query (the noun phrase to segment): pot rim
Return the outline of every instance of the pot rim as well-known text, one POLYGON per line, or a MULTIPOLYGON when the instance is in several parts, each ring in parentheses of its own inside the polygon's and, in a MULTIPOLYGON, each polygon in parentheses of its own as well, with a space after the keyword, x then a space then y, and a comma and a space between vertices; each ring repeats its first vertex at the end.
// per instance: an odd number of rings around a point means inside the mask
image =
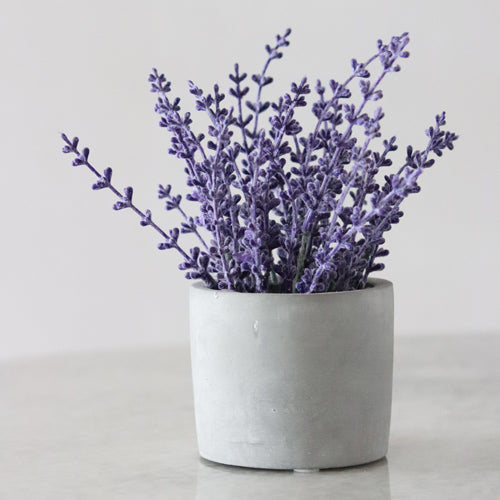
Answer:
POLYGON ((242 292, 224 289, 213 289, 206 287, 204 283, 200 281, 191 284, 190 288, 198 290, 201 292, 216 293, 219 295, 235 295, 256 297, 260 297, 264 296, 269 297, 320 297, 335 296, 351 294, 351 295, 372 293, 381 289, 393 287, 393 283, 388 280, 380 278, 369 278, 367 282, 368 286, 362 289, 342 291, 323 292, 306 294, 298 293, 276 293, 264 292, 260 293, 242 292))

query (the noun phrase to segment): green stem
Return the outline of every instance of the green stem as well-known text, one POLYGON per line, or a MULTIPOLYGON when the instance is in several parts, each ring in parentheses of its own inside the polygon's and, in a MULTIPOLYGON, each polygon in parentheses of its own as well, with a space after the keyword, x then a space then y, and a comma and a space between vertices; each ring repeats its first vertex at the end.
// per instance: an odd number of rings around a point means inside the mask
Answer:
POLYGON ((310 241, 311 237, 311 233, 309 232, 302 235, 301 247, 299 251, 298 259, 297 264, 297 271, 293 281, 292 288, 292 293, 297 293, 296 288, 297 284, 301 278, 305 267, 305 263, 310 241))

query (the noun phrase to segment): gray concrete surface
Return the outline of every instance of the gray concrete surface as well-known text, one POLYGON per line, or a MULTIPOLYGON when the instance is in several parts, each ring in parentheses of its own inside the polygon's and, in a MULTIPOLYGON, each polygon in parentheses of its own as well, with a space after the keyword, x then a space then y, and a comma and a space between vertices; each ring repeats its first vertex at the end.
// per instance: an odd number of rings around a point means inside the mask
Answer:
POLYGON ((396 337, 392 425, 388 458, 368 466, 323 471, 313 474, 260 470, 218 465, 199 458, 196 445, 188 346, 128 351, 103 351, 14 360, 0 363, 0 498, 4 500, 141 499, 252 500, 256 498, 278 500, 342 499, 377 500, 497 500, 500 489, 500 337, 477 334, 460 336, 396 337))

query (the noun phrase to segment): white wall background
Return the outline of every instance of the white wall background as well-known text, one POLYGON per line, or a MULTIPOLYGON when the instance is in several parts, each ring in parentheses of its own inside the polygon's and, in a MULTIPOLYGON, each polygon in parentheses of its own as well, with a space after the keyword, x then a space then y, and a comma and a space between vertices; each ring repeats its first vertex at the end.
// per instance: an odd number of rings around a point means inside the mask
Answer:
POLYGON ((312 80, 346 77, 351 56, 361 59, 372 54, 376 40, 409 30, 411 56, 401 71, 384 84, 385 136, 398 134, 401 158, 407 144, 423 145, 423 132, 440 110, 447 110, 449 127, 461 135, 455 151, 447 154, 423 179, 423 191, 405 204, 406 217, 388 238, 391 252, 382 275, 396 283, 396 333, 430 333, 499 332, 499 212, 497 199, 500 182, 498 152, 500 71, 498 66, 500 6, 497 0, 341 1, 167 1, 27 0, 3 3, 0 18, 0 171, 1 244, 0 249, 0 358, 72 349, 124 347, 145 344, 187 341, 187 283, 176 269, 177 255, 155 250, 158 239, 150 228, 142 229, 133 213, 110 210, 114 199, 109 191, 91 192, 92 175, 83 168, 71 168, 69 158, 60 154, 59 131, 80 136, 99 168, 113 166, 117 186, 134 185, 137 204, 150 209, 168 227, 169 217, 155 194, 158 182, 183 186, 182 164, 167 154, 167 136, 158 126, 146 78, 152 66, 158 66, 173 81, 176 92, 192 107, 186 88, 186 79, 194 79, 204 88, 217 81, 226 86, 228 74, 236 60, 250 73, 260 69, 265 55, 263 46, 290 25, 294 32, 284 58, 272 67, 276 93, 287 90, 289 83, 306 75, 312 80))

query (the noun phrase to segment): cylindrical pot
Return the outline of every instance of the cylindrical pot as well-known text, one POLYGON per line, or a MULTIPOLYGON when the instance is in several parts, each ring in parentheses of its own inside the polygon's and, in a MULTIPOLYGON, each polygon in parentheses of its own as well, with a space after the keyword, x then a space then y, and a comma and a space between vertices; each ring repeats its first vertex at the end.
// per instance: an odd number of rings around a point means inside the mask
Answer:
POLYGON ((190 312, 191 353, 197 435, 200 455, 209 460, 225 464, 268 469, 320 469, 349 466, 370 462, 384 457, 387 453, 391 410, 393 355, 393 287, 389 281, 373 278, 364 290, 312 294, 254 294, 212 290, 199 283, 191 287, 190 312))

